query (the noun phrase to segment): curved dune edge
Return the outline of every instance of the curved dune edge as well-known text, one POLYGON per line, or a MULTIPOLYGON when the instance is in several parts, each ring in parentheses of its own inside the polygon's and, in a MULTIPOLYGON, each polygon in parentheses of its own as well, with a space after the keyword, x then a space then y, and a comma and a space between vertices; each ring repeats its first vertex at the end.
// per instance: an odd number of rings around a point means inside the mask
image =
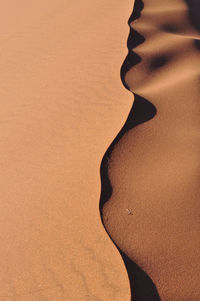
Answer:
POLYGON ((128 43, 129 53, 122 67, 122 81, 125 87, 135 94, 136 104, 142 107, 146 102, 151 109, 151 117, 145 119, 146 111, 145 105, 139 113, 132 109, 126 123, 107 151, 102 161, 101 169, 102 181, 102 191, 100 205, 102 221, 107 232, 114 243, 121 252, 128 270, 132 291, 132 300, 151 300, 174 301, 185 300, 197 301, 200 294, 198 283, 199 265, 200 260, 198 251, 200 247, 199 222, 199 197, 200 193, 198 181, 200 175, 198 154, 200 149, 199 138, 199 82, 200 64, 199 41, 200 33, 199 4, 193 0, 181 1, 175 1, 169 0, 164 3, 157 0, 144 1, 144 9, 141 1, 135 1, 135 10, 129 22, 131 28, 128 43), (139 265, 151 278, 158 290, 158 294, 148 278, 147 284, 135 264, 139 265), (138 116, 142 122, 134 123, 138 116))
MULTIPOLYGON (((122 251, 115 243, 107 230, 105 226, 106 222, 103 215, 103 208, 107 201, 108 202, 112 195, 113 189, 109 177, 109 162, 111 158, 112 153, 115 147, 125 134, 133 128, 138 125, 148 121, 152 119, 156 114, 156 109, 154 105, 138 95, 134 95, 134 100, 133 104, 126 121, 124 125, 105 153, 101 163, 100 173, 101 175, 101 189, 100 204, 99 204, 101 219, 106 231, 110 238, 113 242, 121 255, 123 260, 126 267, 129 278, 131 293, 131 300, 135 301, 140 300, 156 301, 160 301, 160 299, 156 288, 154 284, 147 274, 122 251)), ((130 67, 138 63, 137 59, 132 55, 132 51, 131 47, 133 41, 134 46, 137 46, 144 42, 145 39, 140 35, 137 35, 137 32, 132 32, 131 26, 128 40, 127 45, 129 52, 121 68, 121 79, 127 89, 129 89, 124 80, 126 74, 130 67), (133 34, 137 36, 133 40, 133 34)), ((143 8, 143 5, 142 1, 135 1, 133 11, 129 19, 129 25, 132 20, 138 19, 143 8)))
POLYGON ((107 146, 121 126, 129 110, 129 93, 122 87, 118 72, 126 52, 124 45, 128 32, 126 18, 132 7, 132 0, 124 2, 111 0, 94 1, 36 0, 29 1, 21 0, 8 1, 0 3, 1 76, 0 99, 1 103, 0 118, 0 163, 1 167, 0 182, 1 199, 0 204, 0 235, 1 239, 0 300, 5 301, 19 300, 24 301, 93 301, 130 300, 130 288, 126 270, 118 252, 105 233, 99 216, 98 203, 100 190, 99 167, 101 159, 107 146))

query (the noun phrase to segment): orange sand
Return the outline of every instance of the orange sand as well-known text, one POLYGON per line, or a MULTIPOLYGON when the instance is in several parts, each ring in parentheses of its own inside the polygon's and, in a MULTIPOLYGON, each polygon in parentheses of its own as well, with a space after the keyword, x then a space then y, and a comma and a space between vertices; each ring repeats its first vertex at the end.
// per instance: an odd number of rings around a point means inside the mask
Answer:
POLYGON ((135 92, 154 104, 157 110, 156 116, 151 120, 139 125, 126 133, 116 146, 112 154, 109 167, 109 175, 113 189, 112 197, 103 207, 103 219, 107 230, 117 245, 150 276, 157 288, 162 301, 198 301, 200 294, 199 278, 200 272, 200 237, 199 232, 200 188, 199 184, 200 170, 199 160, 200 146, 199 136, 200 118, 199 87, 200 65, 200 52, 195 46, 193 38, 200 38, 200 32, 192 25, 188 15, 188 7, 184 1, 176 0, 161 1, 157 0, 144 0, 144 8, 141 13, 141 17, 130 25, 143 36, 147 39, 133 50, 142 58, 141 62, 130 69, 125 76, 125 80, 131 91, 135 92), (163 65, 154 68, 150 68, 154 59, 162 57, 166 58, 163 65), (174 32, 168 31, 166 24, 170 25, 174 32), (134 214, 128 216, 126 207, 134 214))
POLYGON ((127 51, 125 47, 128 33, 127 19, 133 5, 132 1, 97 0, 75 1, 53 0, 11 1, 7 0, 0 3, 0 62, 1 66, 0 155, 1 172, 0 177, 1 192, 0 231, 1 242, 0 249, 1 258, 0 281, 0 300, 5 301, 51 301, 130 300, 130 290, 127 274, 120 256, 103 229, 99 215, 99 203, 100 187, 99 168, 102 157, 107 147, 121 127, 125 120, 132 102, 132 96, 122 86, 119 75, 120 68, 127 51))

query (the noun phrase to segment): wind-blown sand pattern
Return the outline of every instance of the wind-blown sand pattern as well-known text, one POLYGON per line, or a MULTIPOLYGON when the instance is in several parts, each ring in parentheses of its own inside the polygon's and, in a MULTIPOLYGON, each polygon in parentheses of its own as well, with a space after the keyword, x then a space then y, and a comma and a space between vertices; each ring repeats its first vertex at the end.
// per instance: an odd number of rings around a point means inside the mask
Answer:
POLYGON ((165 1, 155 0, 138 1, 135 4, 133 13, 129 21, 130 33, 128 40, 129 53, 122 67, 122 81, 126 87, 135 94, 135 100, 127 121, 119 134, 110 146, 103 159, 101 167, 102 183, 102 190, 100 204, 102 220, 107 232, 122 254, 128 270, 132 291, 132 300, 138 300, 186 301, 198 301, 200 294, 199 278, 200 272, 200 214, 200 190, 199 186, 200 168, 199 160, 200 146, 199 134, 200 120, 200 51, 200 2, 193 0, 169 0, 165 1), (136 280, 138 285, 133 286, 136 280), (144 272, 143 277, 141 268, 144 272))
POLYGON ((1 103, 0 118, 0 191, 1 197, 0 208, 0 301, 93 301, 130 300, 130 291, 127 273, 119 253, 106 234, 101 222, 98 209, 100 189, 99 166, 105 150, 125 121, 132 99, 130 93, 124 89, 120 81, 119 70, 127 51, 124 46, 128 36, 127 18, 132 8, 132 0, 126 1, 89 0, 81 1, 51 0, 9 0, 0 2, 0 99, 1 103))

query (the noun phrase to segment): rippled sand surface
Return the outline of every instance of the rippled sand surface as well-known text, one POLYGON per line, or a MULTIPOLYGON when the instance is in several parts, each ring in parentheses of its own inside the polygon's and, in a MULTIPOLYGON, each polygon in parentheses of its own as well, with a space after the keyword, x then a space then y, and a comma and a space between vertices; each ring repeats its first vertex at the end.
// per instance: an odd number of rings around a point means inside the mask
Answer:
POLYGON ((119 73, 122 62, 127 53, 125 46, 128 34, 127 18, 132 8, 132 1, 92 1, 36 0, 32 1, 18 0, 7 0, 0 3, 0 100, 1 104, 0 117, 0 163, 1 167, 0 180, 1 199, 0 204, 0 256, 1 260, 0 279, 0 301, 55 301, 130 300, 130 290, 127 274, 120 256, 103 229, 99 214, 99 201, 100 189, 99 166, 105 150, 120 129, 126 118, 132 101, 132 96, 122 86, 119 73))
POLYGON ((103 222, 108 232, 114 241, 127 256, 136 263, 149 275, 156 286, 162 301, 198 301, 200 294, 199 278, 200 272, 200 226, 199 222, 200 198, 200 188, 199 184, 200 170, 199 160, 200 146, 199 134, 200 122, 200 55, 199 48, 200 30, 199 5, 198 1, 186 1, 170 0, 166 1, 152 0, 144 0, 144 7, 138 18, 130 23, 130 27, 135 31, 130 38, 138 41, 130 51, 135 52, 135 58, 124 76, 124 81, 131 91, 144 98, 156 108, 157 113, 152 119, 138 125, 127 132, 115 146, 110 158, 108 172, 113 191, 112 195, 103 207, 103 222))

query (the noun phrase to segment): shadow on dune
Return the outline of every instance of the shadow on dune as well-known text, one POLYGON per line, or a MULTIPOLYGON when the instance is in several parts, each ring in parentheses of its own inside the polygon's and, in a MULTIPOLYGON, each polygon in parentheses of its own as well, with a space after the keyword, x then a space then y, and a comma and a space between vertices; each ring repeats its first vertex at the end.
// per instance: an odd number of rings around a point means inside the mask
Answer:
POLYGON ((189 10, 189 14, 192 25, 199 31, 200 31, 200 1, 198 0, 185 0, 185 1, 188 6, 189 10))
POLYGON ((155 106, 148 101, 138 95, 135 95, 135 99, 132 107, 130 111, 127 119, 124 125, 105 153, 101 163, 100 171, 101 181, 101 185, 100 208, 100 212, 102 216, 102 209, 104 205, 110 198, 112 194, 112 187, 109 179, 108 172, 108 165, 110 157, 115 146, 124 135, 127 132, 136 126, 151 119, 155 116, 156 112, 156 110, 155 106))
MULTIPOLYGON (((123 127, 109 147, 106 152, 102 160, 100 171, 101 179, 101 185, 100 208, 101 219, 102 217, 102 209, 104 205, 110 198, 112 194, 112 187, 109 179, 108 172, 108 165, 109 159, 115 146, 124 135, 127 132, 134 127, 153 118, 156 114, 156 110, 155 106, 148 101, 141 97, 135 94, 135 100, 132 107, 127 119, 123 127)), ((127 271, 129 279, 131 291, 131 301, 160 301, 160 299, 156 288, 154 284, 148 275, 135 263, 131 260, 124 254, 110 237, 113 242, 119 251, 125 264, 127 271)), ((102 221, 103 224, 103 218, 102 221)))
POLYGON ((157 291, 156 287, 148 275, 135 263, 131 260, 118 248, 126 267, 130 283, 131 293, 131 301, 161 301, 161 300, 157 291))
MULTIPOLYGON (((191 23, 200 33, 200 1, 198 0, 185 0, 185 1, 188 6, 189 11, 189 15, 191 22, 191 23)), ((198 39, 197 39, 194 40, 195 46, 199 51, 200 49, 200 40, 198 39)))
POLYGON ((125 80, 125 74, 134 66, 139 63, 140 63, 141 59, 139 55, 138 55, 132 50, 135 48, 139 45, 143 43, 145 40, 145 38, 131 27, 132 22, 140 17, 142 9, 144 8, 144 3, 140 0, 136 0, 134 6, 133 11, 128 21, 128 24, 130 28, 130 30, 127 42, 128 53, 122 65, 120 73, 121 79, 124 86, 129 90, 129 88, 126 83, 125 80))
MULTIPOLYGON (((100 203, 99 205, 101 218, 103 224, 102 214, 102 210, 104 205, 110 198, 112 194, 112 187, 109 179, 108 172, 108 164, 113 150, 115 146, 124 135, 130 130, 134 127, 142 123, 146 122, 154 117, 156 113, 156 109, 154 105, 147 100, 142 97, 138 95, 134 94, 134 102, 127 119, 124 125, 116 137, 107 150, 102 160, 100 169, 101 181, 101 190, 100 203)), ((160 301, 160 297, 154 284, 150 278, 137 264, 132 261, 124 254, 110 237, 113 242, 119 251, 125 264, 129 278, 131 291, 131 300, 138 301, 160 301)), ((130 17, 128 22, 130 29, 129 36, 127 42, 128 54, 123 63, 121 69, 121 73, 120 73, 122 82, 127 89, 130 90, 125 81, 125 75, 134 65, 138 64, 141 60, 140 56, 133 52, 133 49, 145 41, 145 38, 137 32, 131 27, 131 23, 136 19, 140 17, 142 9, 144 8, 144 3, 140 0, 135 0, 133 11, 130 17)))

